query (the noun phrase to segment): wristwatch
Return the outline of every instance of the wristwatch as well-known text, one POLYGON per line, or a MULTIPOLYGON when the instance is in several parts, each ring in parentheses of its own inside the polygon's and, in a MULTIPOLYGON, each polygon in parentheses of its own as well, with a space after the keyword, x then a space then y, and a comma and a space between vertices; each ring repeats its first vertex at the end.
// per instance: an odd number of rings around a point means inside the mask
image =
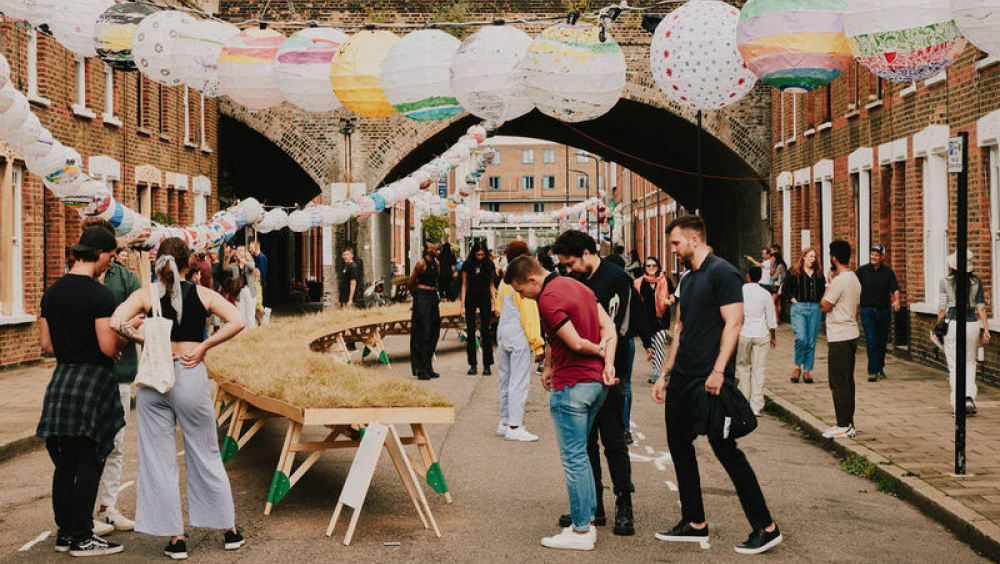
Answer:
POLYGON ((599 350, 600 356, 604 356, 606 348, 605 342, 603 341, 602 341, 599 346, 599 350))

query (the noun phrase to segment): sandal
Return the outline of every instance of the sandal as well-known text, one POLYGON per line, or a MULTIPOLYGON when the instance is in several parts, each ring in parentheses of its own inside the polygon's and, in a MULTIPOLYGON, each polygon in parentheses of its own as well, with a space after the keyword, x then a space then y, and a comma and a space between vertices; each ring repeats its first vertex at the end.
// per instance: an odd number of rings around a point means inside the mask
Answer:
POLYGON ((801 372, 801 368, 800 367, 796 367, 793 371, 790 380, 793 383, 799 383, 800 376, 801 372))
POLYGON ((804 383, 808 384, 812 384, 815 382, 814 381, 809 371, 804 371, 802 377, 804 383))

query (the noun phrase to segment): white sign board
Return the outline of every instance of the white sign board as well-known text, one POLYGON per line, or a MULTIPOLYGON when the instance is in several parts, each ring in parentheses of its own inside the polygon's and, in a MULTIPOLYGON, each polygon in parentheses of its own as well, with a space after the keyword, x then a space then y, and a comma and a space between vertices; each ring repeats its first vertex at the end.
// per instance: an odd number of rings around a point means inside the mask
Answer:
POLYGON ((340 502, 354 509, 360 508, 362 504, 378 461, 388 433, 388 427, 384 424, 376 422, 369 425, 365 430, 364 436, 357 451, 339 498, 340 502))
POLYGON ((807 248, 811 247, 811 233, 809 229, 801 230, 801 248, 807 248))
POLYGON ((948 140, 947 152, 948 156, 948 173, 964 173, 963 164, 964 149, 962 137, 953 137, 948 140))
POLYGON ((323 266, 331 266, 334 264, 333 249, 333 239, 332 226, 324 226, 322 229, 322 262, 323 266))

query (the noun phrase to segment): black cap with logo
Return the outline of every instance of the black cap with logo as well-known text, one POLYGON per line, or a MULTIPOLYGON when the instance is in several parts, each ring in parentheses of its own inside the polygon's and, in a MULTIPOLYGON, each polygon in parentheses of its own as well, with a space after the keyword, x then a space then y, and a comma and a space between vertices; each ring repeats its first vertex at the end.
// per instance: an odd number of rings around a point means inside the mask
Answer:
POLYGON ((115 238, 105 227, 99 226, 93 226, 84 230, 78 243, 72 246, 70 249, 76 252, 85 252, 95 250, 102 252, 114 251, 117 247, 117 243, 115 238))

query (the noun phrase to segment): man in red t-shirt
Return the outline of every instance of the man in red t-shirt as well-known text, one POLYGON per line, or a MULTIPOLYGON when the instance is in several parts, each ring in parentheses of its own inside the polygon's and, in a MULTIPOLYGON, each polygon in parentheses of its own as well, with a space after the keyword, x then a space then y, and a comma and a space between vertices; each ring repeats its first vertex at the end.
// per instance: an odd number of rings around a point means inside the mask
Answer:
POLYGON ((591 524, 596 512, 596 494, 593 475, 586 449, 589 432, 607 394, 607 387, 617 383, 614 366, 614 356, 617 338, 614 322, 598 304, 594 293, 578 281, 548 272, 533 257, 523 256, 511 262, 506 269, 505 281, 524 297, 537 300, 542 326, 548 339, 542 383, 550 393, 550 412, 554 420, 570 502, 572 526, 564 529, 560 534, 542 539, 542 545, 551 548, 593 551, 596 540, 596 531, 591 524))

